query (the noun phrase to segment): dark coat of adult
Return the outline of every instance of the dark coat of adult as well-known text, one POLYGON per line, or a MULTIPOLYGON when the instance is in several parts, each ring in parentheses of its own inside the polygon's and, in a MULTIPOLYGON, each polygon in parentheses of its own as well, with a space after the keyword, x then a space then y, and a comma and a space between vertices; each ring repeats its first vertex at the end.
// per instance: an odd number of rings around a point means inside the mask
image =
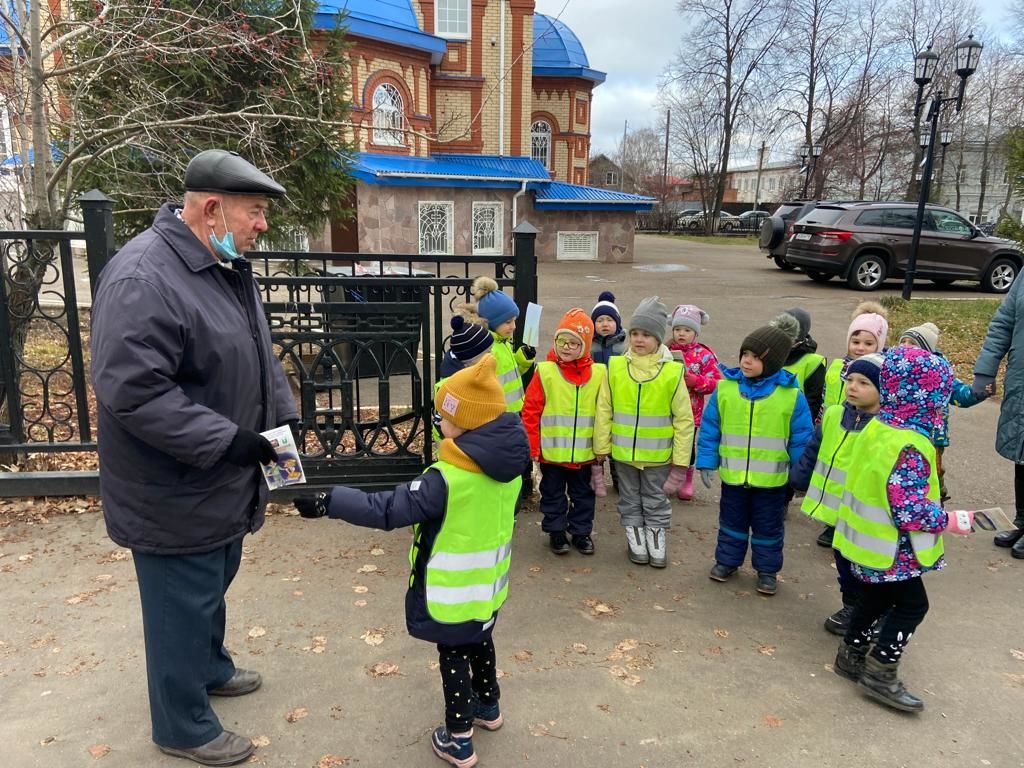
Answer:
POLYGON ((974 369, 974 373, 994 377, 1003 358, 1007 357, 1005 389, 1001 406, 996 441, 996 450, 1003 457, 1017 463, 1024 462, 1024 279, 1016 279, 993 317, 974 369))
POLYGON ((239 428, 260 432, 298 417, 283 369, 272 351, 270 335, 257 288, 249 273, 222 265, 179 217, 177 207, 169 203, 159 210, 153 226, 127 243, 102 272, 92 311, 91 351, 93 383, 97 399, 101 496, 108 533, 117 544, 147 553, 184 554, 211 551, 262 527, 268 490, 258 466, 239 467, 222 459, 239 428))

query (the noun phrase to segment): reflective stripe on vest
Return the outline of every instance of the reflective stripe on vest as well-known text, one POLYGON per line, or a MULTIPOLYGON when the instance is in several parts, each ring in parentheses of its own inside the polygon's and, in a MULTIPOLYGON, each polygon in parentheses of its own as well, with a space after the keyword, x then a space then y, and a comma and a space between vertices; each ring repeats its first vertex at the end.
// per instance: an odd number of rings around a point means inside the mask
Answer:
POLYGON ((520 412, 523 406, 524 392, 521 375, 515 357, 511 342, 503 340, 492 332, 494 339, 491 350, 497 362, 496 371, 497 378, 504 392, 506 407, 509 412, 520 412))
MULTIPOLYGON (((521 477, 503 484, 484 474, 463 469, 440 460, 431 467, 441 472, 447 484, 448 494, 444 519, 435 539, 425 571, 425 594, 427 610, 431 618, 440 623, 455 624, 471 621, 485 622, 491 619, 507 597, 515 505, 521 488, 521 477)), ((415 567, 419 538, 419 526, 414 526, 414 543, 410 553, 410 561, 415 567)))
POLYGON ((846 381, 842 374, 846 365, 845 359, 840 358, 832 361, 826 369, 823 408, 827 408, 834 405, 842 404, 845 398, 846 381))
MULTIPOLYGON (((875 419, 862 430, 850 455, 848 482, 839 511, 833 545, 847 559, 862 566, 877 570, 887 570, 894 565, 898 551, 900 532, 893 521, 887 494, 888 479, 903 449, 910 445, 926 457, 931 467, 928 500, 939 503, 939 488, 934 447, 927 438, 911 430, 893 428, 875 419)), ((924 567, 933 566, 943 552, 943 543, 940 535, 921 532, 909 532, 909 539, 918 562, 924 567)))
POLYGON ((598 393, 606 376, 606 367, 600 364, 592 364, 589 381, 580 386, 566 380, 555 362, 545 361, 538 364, 536 375, 540 378, 544 393, 544 407, 540 422, 540 444, 542 457, 550 463, 576 464, 594 460, 593 437, 598 393))
POLYGON ((683 373, 683 365, 675 361, 666 361, 660 364, 660 370, 654 378, 641 382, 634 380, 629 369, 629 360, 622 355, 608 359, 608 376, 612 402, 611 455, 614 460, 647 464, 664 464, 671 461, 674 441, 674 434, 671 404, 683 373))
POLYGON ((789 460, 788 447, 790 432, 790 423, 800 390, 792 387, 776 387, 767 397, 757 400, 743 398, 736 380, 724 379, 716 387, 721 429, 719 448, 721 480, 727 484, 769 488, 783 486, 788 482, 789 460))
POLYGON ((843 405, 834 405, 825 411, 821 424, 821 443, 806 495, 801 505, 801 512, 834 528, 845 491, 848 467, 858 432, 848 431, 842 427, 843 405))
POLYGON ((783 368, 796 376, 799 388, 803 391, 806 380, 820 367, 825 366, 825 359, 822 355, 815 353, 806 353, 799 359, 793 363, 783 368))

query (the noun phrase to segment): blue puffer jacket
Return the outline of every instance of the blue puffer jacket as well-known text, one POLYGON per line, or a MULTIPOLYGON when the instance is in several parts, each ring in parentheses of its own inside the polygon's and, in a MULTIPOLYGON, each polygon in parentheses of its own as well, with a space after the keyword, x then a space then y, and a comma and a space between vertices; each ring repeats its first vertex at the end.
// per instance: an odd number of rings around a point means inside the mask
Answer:
MULTIPOLYGON (((428 613, 425 597, 425 568, 446 512, 448 489, 444 478, 438 470, 428 470, 423 475, 390 491, 370 493, 342 486, 332 489, 327 515, 361 526, 387 530, 420 524, 420 551, 424 555, 416 559, 406 596, 406 623, 411 636, 431 642, 452 645, 470 644, 487 639, 494 624, 473 621, 456 624, 444 624, 434 621, 428 613)), ((522 475, 530 465, 530 451, 526 433, 518 414, 506 413, 492 421, 455 439, 456 446, 480 466, 485 474, 500 482, 508 482, 522 475)))
POLYGON ((625 331, 621 329, 614 334, 609 336, 602 336, 594 335, 591 348, 591 359, 596 363, 608 364, 610 357, 624 354, 626 345, 625 338, 625 331))
POLYGON ((994 377, 1003 358, 1007 358, 1005 389, 1001 406, 996 441, 996 450, 1003 457, 1015 462, 1024 462, 1024 286, 1024 280, 1015 280, 1010 290, 991 322, 979 357, 974 366, 974 373, 994 377))
MULTIPOLYGON (((705 408, 699 435, 696 468, 717 470, 720 462, 719 447, 721 436, 721 420, 716 398, 720 390, 716 388, 709 399, 705 408)), ((798 388, 796 377, 788 371, 781 370, 769 376, 753 379, 746 378, 738 368, 722 368, 723 378, 738 381, 741 395, 748 400, 758 400, 767 397, 778 387, 798 388)), ((796 465, 813 433, 813 422, 807 400, 803 393, 799 392, 790 424, 790 434, 788 448, 791 466, 796 465)))

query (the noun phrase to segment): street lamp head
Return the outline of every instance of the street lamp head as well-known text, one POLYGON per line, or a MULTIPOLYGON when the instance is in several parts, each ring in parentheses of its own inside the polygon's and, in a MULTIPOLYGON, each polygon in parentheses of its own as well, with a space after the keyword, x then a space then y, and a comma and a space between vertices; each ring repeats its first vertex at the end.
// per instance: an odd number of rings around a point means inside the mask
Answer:
POLYGON ((800 147, 799 151, 799 155, 802 161, 806 162, 806 160, 810 152, 810 149, 808 145, 805 144, 800 147))
POLYGON ((915 83, 922 87, 928 84, 934 77, 935 72, 939 59, 939 55, 931 50, 931 44, 924 50, 917 54, 915 58, 914 77, 915 83))
POLYGON ((919 146, 923 149, 927 148, 930 142, 930 136, 928 131, 922 131, 919 138, 919 146))
POLYGON ((941 130, 940 137, 940 142, 943 147, 947 147, 951 143, 953 139, 953 129, 946 128, 941 130))
POLYGON ((956 73, 962 78, 965 79, 973 74, 977 68, 983 48, 983 43, 973 39, 973 34, 970 34, 967 39, 962 41, 956 45, 955 50, 956 73))
POLYGON ((812 157, 816 158, 820 157, 822 153, 822 148, 821 144, 814 144, 812 147, 812 157))

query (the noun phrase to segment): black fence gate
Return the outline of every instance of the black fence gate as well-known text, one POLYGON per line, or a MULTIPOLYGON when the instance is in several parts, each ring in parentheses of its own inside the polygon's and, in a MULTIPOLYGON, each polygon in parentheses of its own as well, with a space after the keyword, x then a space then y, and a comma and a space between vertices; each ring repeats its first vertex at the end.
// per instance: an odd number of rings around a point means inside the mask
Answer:
MULTIPOLYGON (((276 351, 288 375, 300 412, 304 468, 311 488, 343 483, 368 489, 385 487, 415 476, 432 460, 430 423, 432 394, 453 311, 466 300, 474 276, 489 275, 511 292, 522 309, 537 298, 536 231, 526 223, 513 232, 513 254, 494 256, 270 252, 250 252, 276 351)), ((84 246, 90 287, 113 252, 110 200, 96 192, 82 197, 86 232, 0 231, 0 460, 9 465, 0 472, 0 497, 98 494, 95 422, 87 359, 88 308, 78 309, 85 276, 74 246, 84 246), (23 284, 31 268, 42 268, 43 286, 26 304, 23 284), (27 329, 27 342, 22 348, 11 333, 13 325, 27 329)))

